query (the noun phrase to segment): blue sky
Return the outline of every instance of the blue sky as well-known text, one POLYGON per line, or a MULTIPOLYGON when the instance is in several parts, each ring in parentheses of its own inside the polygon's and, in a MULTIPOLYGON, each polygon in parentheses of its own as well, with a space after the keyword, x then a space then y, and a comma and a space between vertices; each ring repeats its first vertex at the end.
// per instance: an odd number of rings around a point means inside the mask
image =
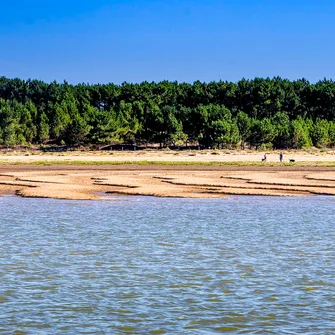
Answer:
POLYGON ((104 0, 81 0, 35 1, 12 0, 1 4, 0 35, 0 76, 41 79, 48 82, 66 80, 71 83, 113 83, 169 80, 182 82, 227 80, 236 81, 245 78, 281 76, 292 80, 304 77, 313 82, 325 78, 335 78, 335 0, 329 0, 141 0, 108 1, 104 0))

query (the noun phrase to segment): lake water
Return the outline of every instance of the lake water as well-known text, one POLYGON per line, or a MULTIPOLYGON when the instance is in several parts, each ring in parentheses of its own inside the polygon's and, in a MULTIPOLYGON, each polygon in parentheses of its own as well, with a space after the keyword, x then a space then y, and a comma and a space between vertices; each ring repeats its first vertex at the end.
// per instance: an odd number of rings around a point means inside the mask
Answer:
POLYGON ((276 197, 230 197, 226 199, 166 199, 146 197, 120 197, 118 201, 64 201, 48 199, 26 199, 13 197, 0 197, 0 334, 7 334, 280 334, 335 334, 335 197, 280 198, 276 197))

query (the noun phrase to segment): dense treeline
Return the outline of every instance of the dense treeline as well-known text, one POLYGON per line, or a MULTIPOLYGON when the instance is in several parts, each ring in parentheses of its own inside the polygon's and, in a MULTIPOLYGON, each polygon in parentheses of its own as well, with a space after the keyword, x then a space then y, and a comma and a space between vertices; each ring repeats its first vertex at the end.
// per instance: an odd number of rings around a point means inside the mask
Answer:
POLYGON ((304 79, 293 81, 279 78, 247 80, 243 79, 236 83, 222 81, 218 82, 203 83, 198 81, 191 84, 164 81, 157 83, 90 85, 86 84, 72 85, 65 83, 47 83, 36 80, 23 80, 0 77, 0 145, 10 146, 49 143, 76 145, 107 144, 112 143, 156 143, 162 146, 197 144, 207 147, 243 147, 250 146, 258 148, 306 148, 313 145, 319 147, 329 147, 335 145, 335 81, 325 80, 312 84, 304 79))

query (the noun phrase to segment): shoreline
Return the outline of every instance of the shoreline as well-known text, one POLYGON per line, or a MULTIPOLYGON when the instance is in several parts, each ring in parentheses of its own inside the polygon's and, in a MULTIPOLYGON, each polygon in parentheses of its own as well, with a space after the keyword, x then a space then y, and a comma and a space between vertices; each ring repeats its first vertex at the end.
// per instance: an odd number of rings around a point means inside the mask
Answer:
POLYGON ((171 152, 166 153, 161 151, 144 153, 120 152, 111 154, 83 153, 52 154, 32 155, 0 155, 0 194, 14 194, 24 197, 42 197, 60 199, 85 200, 112 200, 112 195, 137 195, 163 197, 207 198, 224 197, 230 195, 296 196, 328 195, 335 196, 335 155, 310 155, 310 161, 306 160, 307 153, 295 153, 294 157, 297 163, 291 164, 285 163, 288 154, 284 154, 284 164, 279 163, 277 153, 268 154, 268 163, 260 163, 260 153, 236 154, 215 153, 209 152, 202 154, 171 152), (234 161, 227 158, 232 157, 234 161))
MULTIPOLYGON (((24 151, 0 152, 0 163, 35 163, 47 161, 51 163, 55 162, 77 162, 82 163, 86 162, 103 163, 130 163, 138 162, 183 163, 187 162, 188 164, 197 163, 221 163, 225 164, 230 163, 238 163, 242 162, 249 163, 260 163, 265 152, 258 151, 226 150, 189 150, 177 151, 160 149, 162 150, 117 151, 77 151, 55 152, 24 151)), ((283 163, 287 164, 293 159, 297 163, 335 163, 335 151, 323 151, 319 150, 311 151, 305 151, 293 150, 283 151, 276 150, 267 152, 267 163, 279 163, 279 154, 282 152, 284 156, 283 163)))

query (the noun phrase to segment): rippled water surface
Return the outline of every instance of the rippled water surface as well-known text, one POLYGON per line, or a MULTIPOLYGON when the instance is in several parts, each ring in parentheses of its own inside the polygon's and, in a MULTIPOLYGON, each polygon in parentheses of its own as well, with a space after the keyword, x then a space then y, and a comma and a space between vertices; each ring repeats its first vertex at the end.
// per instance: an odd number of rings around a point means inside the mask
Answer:
POLYGON ((145 197, 121 198, 117 201, 64 201, 45 199, 24 199, 17 197, 0 197, 0 334, 211 334, 220 333, 243 334, 335 334, 335 227, 335 198, 327 197, 292 198, 262 197, 233 197, 225 199, 164 199, 145 197))

